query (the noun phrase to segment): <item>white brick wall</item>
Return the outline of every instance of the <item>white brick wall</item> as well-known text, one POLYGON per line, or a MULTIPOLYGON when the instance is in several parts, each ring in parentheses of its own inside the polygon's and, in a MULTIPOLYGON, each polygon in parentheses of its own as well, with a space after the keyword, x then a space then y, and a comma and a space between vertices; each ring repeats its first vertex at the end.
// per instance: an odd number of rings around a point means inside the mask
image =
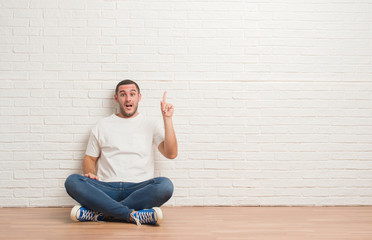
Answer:
POLYGON ((177 189, 169 205, 372 205, 372 2, 368 0, 302 0, 259 1, 237 0, 212 1, 168 0, 162 1, 140 0, 136 1, 76 0, 0 0, 0 206, 66 206, 74 203, 66 194, 63 185, 68 174, 79 172, 90 127, 99 119, 112 113, 115 107, 112 97, 113 89, 119 80, 130 78, 138 81, 143 90, 143 99, 140 111, 150 115, 160 116, 159 101, 164 90, 168 90, 169 100, 176 106, 175 126, 179 141, 179 156, 175 161, 167 160, 157 155, 157 174, 172 178, 177 189))

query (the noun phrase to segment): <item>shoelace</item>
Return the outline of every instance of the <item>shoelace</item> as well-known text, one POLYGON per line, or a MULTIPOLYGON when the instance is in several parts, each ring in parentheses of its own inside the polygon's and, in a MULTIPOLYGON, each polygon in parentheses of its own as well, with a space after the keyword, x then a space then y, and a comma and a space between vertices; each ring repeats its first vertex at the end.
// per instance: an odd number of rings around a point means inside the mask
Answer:
POLYGON ((138 226, 142 224, 140 223, 150 223, 155 221, 154 217, 152 212, 145 211, 145 212, 140 211, 130 215, 132 215, 132 217, 138 226))
POLYGON ((93 221, 97 221, 98 217, 102 214, 100 214, 97 212, 96 212, 89 210, 84 210, 83 212, 82 210, 82 214, 81 218, 82 220, 93 221))

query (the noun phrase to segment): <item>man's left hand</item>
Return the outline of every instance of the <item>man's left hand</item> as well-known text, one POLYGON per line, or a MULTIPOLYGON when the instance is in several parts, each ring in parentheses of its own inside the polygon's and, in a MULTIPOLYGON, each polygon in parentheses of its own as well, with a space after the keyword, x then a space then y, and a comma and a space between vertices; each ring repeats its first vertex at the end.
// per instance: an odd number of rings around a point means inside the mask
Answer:
POLYGON ((161 106, 162 114, 164 118, 171 118, 173 116, 174 110, 174 106, 171 104, 166 102, 166 98, 167 92, 165 91, 163 95, 163 101, 161 101, 161 106))

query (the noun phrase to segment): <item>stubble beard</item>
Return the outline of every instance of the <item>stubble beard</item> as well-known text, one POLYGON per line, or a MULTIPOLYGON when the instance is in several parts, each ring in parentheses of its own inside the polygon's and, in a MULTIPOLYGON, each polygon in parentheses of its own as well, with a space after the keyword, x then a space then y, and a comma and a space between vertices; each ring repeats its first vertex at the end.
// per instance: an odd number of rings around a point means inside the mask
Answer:
POLYGON ((136 114, 137 113, 138 105, 135 107, 133 113, 129 113, 125 112, 125 111, 124 107, 120 104, 119 103, 120 112, 124 117, 129 118, 136 114))

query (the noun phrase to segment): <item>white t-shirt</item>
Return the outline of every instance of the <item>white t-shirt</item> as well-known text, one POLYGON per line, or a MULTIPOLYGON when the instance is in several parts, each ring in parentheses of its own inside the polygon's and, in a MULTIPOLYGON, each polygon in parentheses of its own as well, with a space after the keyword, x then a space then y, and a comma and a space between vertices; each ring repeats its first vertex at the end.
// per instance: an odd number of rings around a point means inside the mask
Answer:
POLYGON ((86 154, 93 157, 99 157, 97 164, 97 175, 100 181, 109 182, 139 182, 154 178, 153 144, 157 147, 164 139, 164 127, 160 122, 149 119, 140 114, 132 118, 121 118, 114 114, 99 121, 96 126, 92 129, 87 147, 86 154))

